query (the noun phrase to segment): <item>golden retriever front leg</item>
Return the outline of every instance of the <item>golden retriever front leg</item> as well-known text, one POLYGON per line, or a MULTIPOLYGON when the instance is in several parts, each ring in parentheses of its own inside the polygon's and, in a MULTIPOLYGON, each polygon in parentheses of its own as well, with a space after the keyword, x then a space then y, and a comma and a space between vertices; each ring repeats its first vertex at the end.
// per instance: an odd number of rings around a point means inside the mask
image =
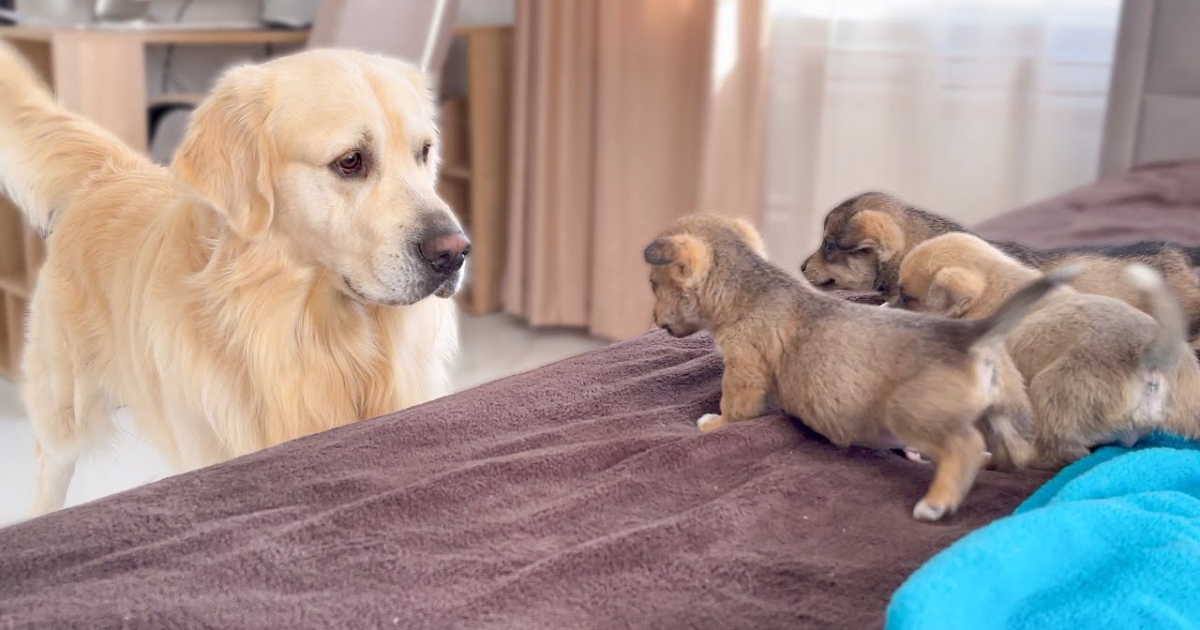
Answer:
POLYGON ((697 425, 701 432, 711 432, 729 423, 760 416, 765 409, 767 390, 770 379, 770 370, 765 360, 757 351, 751 350, 726 352, 720 406, 720 414, 706 414, 697 420, 697 425))

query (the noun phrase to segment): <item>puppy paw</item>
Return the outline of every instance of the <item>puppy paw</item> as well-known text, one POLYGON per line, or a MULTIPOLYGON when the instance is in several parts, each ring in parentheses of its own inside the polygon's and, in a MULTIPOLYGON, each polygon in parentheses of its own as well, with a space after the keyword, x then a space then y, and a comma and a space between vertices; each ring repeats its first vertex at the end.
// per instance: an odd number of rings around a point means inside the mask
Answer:
POLYGON ((916 520, 932 522, 940 519, 949 513, 947 506, 931 503, 923 498, 921 501, 917 503, 913 510, 913 516, 916 520))
POLYGON ((713 431, 722 427, 727 423, 723 417, 718 414, 709 413, 702 416, 695 422, 701 432, 705 433, 713 431))
POLYGON ((907 458, 912 461, 925 464, 931 463, 931 460, 927 459, 919 452, 908 448, 904 448, 904 453, 907 458))

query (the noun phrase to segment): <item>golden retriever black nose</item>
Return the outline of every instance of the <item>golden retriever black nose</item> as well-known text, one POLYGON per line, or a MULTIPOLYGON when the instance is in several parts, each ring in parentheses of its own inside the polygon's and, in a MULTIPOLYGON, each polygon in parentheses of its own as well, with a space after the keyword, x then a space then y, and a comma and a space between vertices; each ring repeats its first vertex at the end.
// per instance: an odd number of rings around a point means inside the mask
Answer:
POLYGON ((462 232, 457 231, 430 237, 417 246, 421 257, 429 263, 436 272, 448 274, 458 271, 463 265, 466 257, 470 251, 470 242, 462 232))

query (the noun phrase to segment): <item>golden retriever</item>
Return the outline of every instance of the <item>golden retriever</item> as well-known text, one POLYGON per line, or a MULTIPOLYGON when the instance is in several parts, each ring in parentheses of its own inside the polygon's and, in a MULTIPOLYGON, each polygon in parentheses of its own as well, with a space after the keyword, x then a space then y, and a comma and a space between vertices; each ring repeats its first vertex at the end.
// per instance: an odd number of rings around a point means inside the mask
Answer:
POLYGON ((435 193, 438 159, 435 107, 423 75, 402 61, 352 51, 313 50, 227 71, 195 113, 170 168, 156 165, 97 125, 60 107, 29 65, 9 46, 0 44, 0 175, 4 189, 47 237, 48 255, 31 302, 22 392, 32 418, 37 464, 32 511, 35 515, 61 508, 78 458, 110 437, 113 409, 128 405, 141 432, 181 471, 202 467, 312 433, 418 404, 446 393, 457 337, 454 304, 448 298, 456 292, 470 243, 445 202, 435 193))

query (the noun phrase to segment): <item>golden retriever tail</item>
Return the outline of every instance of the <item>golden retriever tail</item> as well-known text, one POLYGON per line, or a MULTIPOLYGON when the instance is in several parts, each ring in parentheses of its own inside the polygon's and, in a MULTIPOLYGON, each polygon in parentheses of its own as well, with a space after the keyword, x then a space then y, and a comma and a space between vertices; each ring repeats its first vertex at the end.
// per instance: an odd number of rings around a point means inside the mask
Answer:
POLYGON ((1149 305, 1149 312, 1158 324, 1158 331, 1142 358, 1142 363, 1145 368, 1152 371, 1161 369, 1175 362, 1187 343, 1187 317, 1178 301, 1171 293, 1160 274, 1144 263, 1132 263, 1125 268, 1125 276, 1138 290, 1149 305))
POLYGON ((1068 282, 1080 274, 1085 268, 1080 264, 1070 264, 1049 271, 1036 280, 1021 288, 1006 301, 989 317, 972 321, 974 338, 968 345, 972 348, 993 344, 1003 340, 1048 292, 1068 282))
POLYGON ((62 107, 30 63, 10 44, 0 41, 0 190, 28 214, 30 222, 44 234, 50 233, 60 212, 77 196, 85 196, 90 185, 114 173, 153 167, 149 159, 137 153, 100 126, 62 107))

